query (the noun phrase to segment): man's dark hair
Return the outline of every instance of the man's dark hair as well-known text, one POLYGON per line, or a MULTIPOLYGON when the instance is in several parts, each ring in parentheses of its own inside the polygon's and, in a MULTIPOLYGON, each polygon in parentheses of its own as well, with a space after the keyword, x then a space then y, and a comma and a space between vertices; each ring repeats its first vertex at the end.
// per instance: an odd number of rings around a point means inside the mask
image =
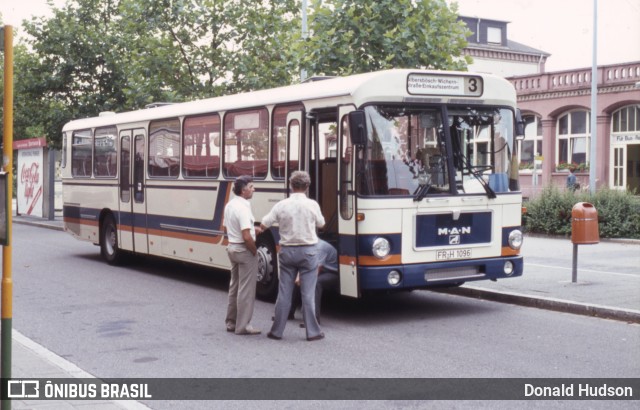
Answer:
POLYGON ((242 191, 249 183, 253 182, 253 178, 250 176, 246 175, 242 175, 237 178, 234 183, 233 190, 234 194, 238 196, 240 196, 242 192, 242 191))

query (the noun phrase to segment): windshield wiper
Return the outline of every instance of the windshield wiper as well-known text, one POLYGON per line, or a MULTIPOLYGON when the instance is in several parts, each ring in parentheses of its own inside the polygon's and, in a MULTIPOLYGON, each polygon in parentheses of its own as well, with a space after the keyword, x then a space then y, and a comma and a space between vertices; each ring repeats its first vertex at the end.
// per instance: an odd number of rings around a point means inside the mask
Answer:
POLYGON ((431 187, 428 176, 425 171, 421 171, 418 176, 419 183, 418 187, 414 193, 414 201, 419 202, 424 198, 431 187))
POLYGON ((452 137, 454 154, 454 164, 456 159, 458 163, 455 168, 459 169, 462 167, 466 168, 469 172, 472 175, 478 180, 486 192, 489 198, 496 198, 496 194, 495 192, 482 177, 482 172, 474 169, 469 160, 469 158, 464 155, 458 143, 457 134, 458 136, 458 130, 452 127, 452 137))
POLYGON ((495 192, 484 179, 481 172, 473 170, 467 161, 467 167, 470 172, 481 184, 487 193, 488 197, 492 199, 496 198, 496 194, 495 192))

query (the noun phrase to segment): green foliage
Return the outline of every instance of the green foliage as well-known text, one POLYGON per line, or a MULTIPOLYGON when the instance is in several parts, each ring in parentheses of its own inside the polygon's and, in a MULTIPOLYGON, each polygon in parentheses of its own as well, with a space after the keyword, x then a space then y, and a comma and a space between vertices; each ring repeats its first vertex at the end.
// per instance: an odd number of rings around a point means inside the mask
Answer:
POLYGON ((242 0, 68 0, 62 8, 53 8, 52 18, 37 17, 23 23, 20 44, 15 45, 15 90, 14 131, 15 139, 31 137, 37 132, 43 132, 53 147, 61 146, 61 129, 68 120, 95 116, 104 111, 130 111, 154 102, 177 102, 286 85, 298 80, 301 67, 311 74, 345 75, 395 67, 425 67, 439 69, 464 69, 468 61, 460 57, 468 33, 464 25, 456 20, 456 5, 450 10, 444 0, 313 0, 309 9, 312 37, 304 42, 301 38, 300 0, 262 1, 242 0))
POLYGON ((181 101, 290 84, 291 58, 286 58, 287 48, 293 30, 292 15, 287 12, 295 8, 293 0, 274 2, 257 2, 246 0, 121 0, 120 19, 116 25, 128 69, 128 75, 131 85, 125 88, 130 104, 137 108, 153 101, 181 101))
POLYGON ((465 69, 469 61, 458 57, 467 43, 466 38, 469 33, 464 23, 457 21, 456 9, 450 10, 444 0, 379 0, 374 2, 363 0, 336 0, 330 1, 312 0, 309 19, 310 36, 306 41, 297 43, 302 67, 313 75, 345 75, 395 68, 465 69))
POLYGON ((42 128, 52 146, 61 146, 61 128, 68 120, 95 116, 104 111, 127 111, 143 107, 151 102, 177 102, 290 84, 295 63, 290 47, 292 34, 297 28, 298 7, 296 0, 285 0, 277 2, 255 2, 248 0, 68 0, 62 9, 54 9, 52 18, 39 17, 24 23, 25 41, 15 49, 15 139, 27 137, 27 128, 35 125, 42 128))
POLYGON ((587 192, 581 192, 561 191, 555 187, 551 186, 544 189, 540 195, 526 204, 527 211, 523 218, 523 223, 527 232, 571 236, 571 215, 573 206, 580 202, 587 202, 593 204, 598 213, 599 233, 601 238, 631 238, 640 239, 640 199, 632 193, 605 189, 598 191, 593 197, 587 192))
POLYGON ((99 111, 120 110, 125 107, 126 99, 122 90, 125 77, 123 64, 112 41, 112 22, 117 11, 117 1, 83 0, 76 3, 70 1, 64 9, 55 9, 53 18, 35 18, 23 25, 27 35, 24 46, 15 52, 16 131, 26 131, 26 127, 38 124, 42 125, 52 146, 59 146, 61 130, 64 124, 71 119, 98 115, 99 111))

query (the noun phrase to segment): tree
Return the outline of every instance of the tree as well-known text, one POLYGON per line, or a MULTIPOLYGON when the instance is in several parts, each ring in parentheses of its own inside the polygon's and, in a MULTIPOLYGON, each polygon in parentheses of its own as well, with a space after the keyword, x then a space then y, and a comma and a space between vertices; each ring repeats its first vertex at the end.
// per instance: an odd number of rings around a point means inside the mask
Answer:
POLYGON ((314 34, 306 41, 301 41, 299 15, 300 0, 265 1, 245 0, 68 0, 63 9, 55 9, 52 18, 39 17, 23 24, 28 38, 16 50, 16 136, 43 130, 54 146, 59 146, 62 127, 68 120, 98 115, 102 111, 127 111, 143 107, 151 102, 177 102, 290 84, 297 79, 300 68, 306 68, 309 73, 343 75, 394 67, 464 68, 466 61, 457 57, 466 43, 466 30, 443 0, 313 0, 310 26, 314 34))
POLYGON ((47 19, 42 17, 33 19, 23 25, 28 36, 15 61, 16 71, 16 125, 23 127, 38 125, 42 126, 49 141, 55 146, 60 146, 61 130, 65 122, 73 118, 80 118, 97 115, 100 111, 123 110, 126 99, 122 89, 126 78, 121 60, 112 36, 111 25, 117 13, 119 1, 83 0, 76 3, 69 1, 63 9, 54 9, 54 17, 47 19))
POLYGON ((172 101, 208 97, 289 84, 291 78, 286 45, 291 37, 295 14, 289 13, 296 0, 258 2, 246 0, 123 0, 119 28, 127 45, 126 56, 131 82, 137 86, 127 88, 128 97, 137 105, 156 99, 158 90, 166 100, 172 101))
POLYGON ((71 119, 95 116, 104 111, 126 111, 143 107, 151 102, 176 102, 290 84, 293 60, 289 53, 293 26, 297 25, 296 0, 257 2, 241 0, 69 0, 62 9, 55 9, 52 18, 37 18, 23 24, 27 35, 20 57, 16 56, 16 97, 16 128, 25 131, 28 125, 41 125, 52 144, 59 146, 62 126, 71 119))
POLYGON ((309 25, 311 32, 307 40, 297 44, 302 66, 311 74, 344 75, 394 68, 466 69, 469 60, 459 57, 467 42, 468 31, 463 22, 457 22, 456 5, 451 11, 444 0, 379 0, 374 2, 365 0, 312 0, 309 25))

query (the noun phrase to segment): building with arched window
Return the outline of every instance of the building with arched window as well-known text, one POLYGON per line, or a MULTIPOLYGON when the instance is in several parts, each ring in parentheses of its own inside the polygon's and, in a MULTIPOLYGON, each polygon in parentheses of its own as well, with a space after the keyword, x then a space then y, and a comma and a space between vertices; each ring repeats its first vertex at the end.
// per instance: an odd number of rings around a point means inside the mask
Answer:
MULTIPOLYGON (((520 182, 524 197, 531 197, 549 184, 565 187, 569 169, 574 169, 582 190, 590 187, 591 129, 591 67, 545 73, 545 64, 550 54, 510 40, 507 34, 508 22, 486 18, 459 16, 458 19, 466 24, 471 34, 463 54, 473 58, 469 71, 488 72, 506 77, 514 85, 525 122, 525 139, 518 146, 520 162, 520 182)), ((640 61, 619 64, 599 66, 597 70, 596 151, 596 190, 604 187, 640 193, 640 61)))
MULTIPOLYGON (((575 169, 581 187, 585 188, 589 186, 591 138, 595 135, 590 128, 591 102, 591 67, 573 70, 509 77, 518 94, 518 105, 522 112, 526 123, 524 140, 520 145, 520 180, 524 195, 529 198, 549 183, 563 188, 570 168, 575 169)), ((596 149, 596 190, 603 187, 640 192, 640 61, 621 64, 600 66, 597 70, 596 149)))

